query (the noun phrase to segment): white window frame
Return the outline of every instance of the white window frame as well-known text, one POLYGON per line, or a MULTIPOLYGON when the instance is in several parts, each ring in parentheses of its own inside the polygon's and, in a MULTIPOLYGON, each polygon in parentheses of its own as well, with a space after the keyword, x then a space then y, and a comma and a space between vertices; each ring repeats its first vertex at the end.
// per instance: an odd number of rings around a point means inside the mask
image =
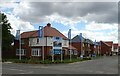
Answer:
POLYGON ((31 51, 31 56, 41 56, 41 49, 39 48, 33 48, 31 51))
MULTIPOLYGON (((27 55, 26 54, 26 50, 25 49, 21 49, 21 56, 27 55)), ((20 50, 18 49, 16 49, 16 55, 20 55, 20 50)))
POLYGON ((84 43, 82 44, 83 46, 84 48, 84 43))
POLYGON ((64 40, 64 46, 67 46, 67 42, 68 41, 64 40))
POLYGON ((88 44, 88 47, 90 47, 90 44, 88 44))
POLYGON ((74 50, 74 55, 77 55, 78 54, 77 50, 74 50))

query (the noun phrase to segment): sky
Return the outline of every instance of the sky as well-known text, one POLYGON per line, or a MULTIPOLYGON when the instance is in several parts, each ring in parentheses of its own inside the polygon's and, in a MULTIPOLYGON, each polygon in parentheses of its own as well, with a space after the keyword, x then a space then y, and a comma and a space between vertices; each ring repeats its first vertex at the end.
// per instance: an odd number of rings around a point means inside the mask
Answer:
POLYGON ((38 27, 41 26, 46 26, 47 23, 51 23, 51 26, 55 28, 65 35, 66 37, 68 34, 68 30, 71 29, 72 38, 75 36, 80 34, 81 32, 83 35, 83 37, 88 38, 94 41, 101 41, 99 40, 106 41, 113 41, 114 43, 118 43, 118 2, 86 2, 67 2, 69 1, 63 2, 66 0, 59 2, 41 2, 28 2, 21 0, 9 0, 9 2, 8 2, 5 0, 3 1, 5 2, 1 2, 0 6, 0 10, 1 12, 6 14, 10 23, 12 28, 11 32, 14 36, 16 34, 16 30, 20 29, 21 31, 21 33, 27 31, 38 30, 38 27))

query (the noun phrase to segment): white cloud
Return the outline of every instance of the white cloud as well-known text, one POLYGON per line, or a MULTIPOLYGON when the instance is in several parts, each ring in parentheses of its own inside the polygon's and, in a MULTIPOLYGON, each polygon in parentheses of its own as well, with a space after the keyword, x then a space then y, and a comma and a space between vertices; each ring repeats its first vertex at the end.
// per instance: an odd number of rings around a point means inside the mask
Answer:
MULTIPOLYGON (((14 10, 10 13, 12 14, 7 14, 9 21, 10 22, 13 29, 12 31, 11 29, 12 34, 16 35, 15 34, 17 29, 21 29, 23 33, 23 31, 28 31, 33 30, 35 29, 33 25, 31 25, 35 23, 48 22, 54 22, 52 21, 59 23, 63 24, 63 25, 67 26, 72 29, 72 37, 79 34, 79 33, 83 33, 83 36, 87 38, 92 39, 94 42, 95 38, 97 41, 101 40, 105 41, 112 40, 115 42, 117 42, 118 38, 117 40, 118 34, 117 36, 117 31, 113 31, 118 29, 118 26, 113 19, 117 17, 112 17, 114 14, 111 14, 115 12, 115 14, 116 16, 116 11, 117 11, 115 6, 109 7, 112 5, 108 3, 108 6, 104 3, 99 5, 95 7, 94 5, 98 5, 96 3, 92 4, 87 3, 83 4, 75 3, 61 4, 63 3, 57 3, 57 5, 52 5, 55 3, 51 3, 39 4, 40 3, 34 4, 22 1, 20 4, 12 3, 5 3, 1 5, 0 6, 0 7, 4 7, 1 9, 4 10, 3 8, 14 8, 14 10), (75 27, 79 25, 75 25, 80 22, 81 21, 88 23, 85 28, 84 30, 80 30, 80 29, 75 27), (110 30, 113 32, 106 33, 102 31, 105 30, 110 30), (21 18, 16 18, 15 16, 19 16, 21 18), (101 5, 104 5, 102 6, 106 8, 104 8, 103 9, 101 5), (104 11, 107 9, 109 9, 108 11, 104 11), (98 23, 97 24, 97 20, 99 22, 101 23, 98 23), (113 22, 112 24, 108 22, 112 22, 113 22), (110 9, 115 9, 115 11, 113 10, 110 9), (104 23, 105 20, 105 22, 107 22, 108 23, 104 23), (71 8, 67 7, 70 6, 71 8), (103 20, 103 23, 102 24, 101 21, 102 22, 103 20), (113 11, 112 12, 112 13, 109 12, 113 11), (72 8, 73 6, 73 10, 72 8), (99 11, 98 9, 99 7, 99 11), (110 16, 111 18, 109 18, 110 16), (91 22, 92 20, 93 22, 91 22), (95 20, 96 22, 94 22, 95 20), (111 20, 112 18, 112 21, 111 20), (94 32, 95 31, 97 32, 94 32)), ((67 36, 68 30, 63 30, 63 32, 62 33, 67 36)), ((59 29, 58 27, 57 29, 59 29)))
POLYGON ((102 23, 98 23, 92 22, 86 25, 86 30, 97 31, 99 31, 102 30, 100 31, 105 30, 117 30, 118 28, 118 24, 114 24, 102 23))
POLYGON ((4 2, 0 4, 0 8, 2 9, 3 8, 14 8, 18 6, 19 4, 12 2, 4 2))
POLYGON ((30 22, 25 22, 20 19, 17 17, 16 18, 13 14, 9 14, 11 15, 4 13, 6 14, 8 19, 10 23, 12 28, 13 28, 11 31, 11 32, 14 36, 16 34, 16 30, 21 30, 21 33, 25 31, 35 30, 33 29, 35 29, 33 25, 30 24, 30 22))
POLYGON ((116 23, 117 21, 117 17, 118 13, 117 4, 119 3, 101 2, 102 3, 96 2, 97 3, 93 2, 83 2, 85 3, 79 2, 80 3, 74 2, 70 3, 68 2, 64 3, 56 2, 57 3, 53 2, 20 2, 19 6, 14 9, 14 12, 15 14, 20 16, 22 20, 29 21, 35 23, 42 22, 47 19, 42 19, 46 17, 44 16, 49 16, 54 14, 55 13, 59 14, 60 16, 64 18, 64 17, 67 18, 72 18, 74 20, 76 18, 81 17, 88 21, 104 22, 107 23, 116 23))
MULTIPOLYGON (((93 41, 97 40, 98 41, 113 41, 114 43, 118 43, 118 29, 117 31, 118 27, 117 29, 117 24, 112 24, 114 25, 110 24, 104 24, 100 23, 102 24, 96 23, 93 24, 93 22, 91 23, 87 25, 86 24, 86 29, 80 30, 77 28, 76 29, 78 30, 72 30, 71 34, 72 32, 72 38, 75 36, 81 34, 79 33, 83 33, 83 37, 91 39, 93 41), (105 32, 102 30, 108 30, 111 32, 105 32), (95 31, 98 30, 100 31, 95 31)), ((66 37, 68 35, 68 31, 64 31, 62 32, 66 37)))

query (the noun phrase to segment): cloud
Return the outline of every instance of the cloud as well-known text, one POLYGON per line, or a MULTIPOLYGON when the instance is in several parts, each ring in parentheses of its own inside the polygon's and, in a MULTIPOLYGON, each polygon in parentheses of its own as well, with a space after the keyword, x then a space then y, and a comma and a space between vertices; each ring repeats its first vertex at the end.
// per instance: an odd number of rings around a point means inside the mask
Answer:
MULTIPOLYGON (((82 30, 76 31, 72 30, 71 34, 72 32, 72 38, 75 36, 81 34, 79 33, 83 33, 83 37, 86 38, 91 39, 93 41, 97 40, 98 41, 102 41, 100 40, 105 41, 113 41, 114 43, 118 43, 118 38, 117 31, 114 31, 109 33, 99 32, 95 32, 87 30, 82 30)), ((62 33, 66 36, 68 36, 68 31, 63 31, 62 33)))
POLYGON ((33 29, 35 29, 33 25, 30 24, 30 22, 25 22, 22 20, 18 18, 20 17, 16 17, 12 14, 8 14, 5 13, 5 15, 7 15, 7 19, 8 19, 10 24, 11 24, 12 29, 13 28, 11 31, 11 32, 15 37, 16 33, 16 30, 21 30, 21 33, 25 31, 35 30, 33 29))
MULTIPOLYGON (((13 2, 1 2, 0 7, 1 9, 5 8, 14 8, 18 6, 20 4, 13 2)), ((2 11, 3 10, 1 10, 1 11, 2 11)))
MULTIPOLYGON (((16 29, 20 29, 24 31, 35 30, 34 25, 46 22, 53 22, 60 23, 65 26, 67 26, 72 29, 72 37, 82 32, 84 37, 91 39, 94 41, 95 39, 99 41, 100 40, 105 40, 103 41, 112 40, 115 42, 117 42, 118 38, 117 40, 118 35, 117 34, 118 30, 117 32, 118 8, 118 3, 116 2, 72 2, 49 2, 26 2, 22 1, 18 4, 19 3, 14 3, 10 5, 9 3, 0 5, 0 9, 4 10, 4 8, 10 7, 8 8, 13 8, 13 12, 12 10, 11 14, 7 14, 8 17, 10 21, 11 25, 14 29, 13 31, 12 29, 12 33, 15 34, 16 29), (82 28, 76 28, 76 26, 81 26, 76 24, 82 21, 88 25, 85 25, 85 29, 79 30, 82 28), (103 32, 107 30, 108 32, 103 32), (27 29, 24 29, 25 28, 27 29)), ((66 35, 67 37, 68 30, 62 30, 62 33, 66 35)))
POLYGON ((17 15, 19 15, 21 19, 25 21, 29 21, 33 23, 39 23, 47 20, 46 17, 47 16, 48 16, 52 15, 56 13, 61 16, 65 18, 73 18, 73 19, 77 17, 81 17, 86 20, 88 21, 92 21, 105 23, 117 23, 117 21, 118 17, 117 19, 118 14, 117 16, 118 11, 117 6, 118 4, 114 2, 77 2, 79 3, 75 2, 71 3, 72 2, 49 2, 51 3, 47 2, 29 2, 27 3, 21 2, 19 6, 14 9, 14 13, 17 15))
POLYGON ((100 23, 90 22, 92 23, 88 23, 86 26, 86 30, 97 31, 110 30, 117 30, 118 28, 118 24, 112 24, 104 23, 100 23))

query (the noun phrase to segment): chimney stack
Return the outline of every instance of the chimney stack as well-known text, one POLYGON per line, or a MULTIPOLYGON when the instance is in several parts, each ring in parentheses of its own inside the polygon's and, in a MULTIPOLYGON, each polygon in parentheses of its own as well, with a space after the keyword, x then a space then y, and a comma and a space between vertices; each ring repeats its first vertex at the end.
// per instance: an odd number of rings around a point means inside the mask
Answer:
POLYGON ((49 23, 46 25, 49 27, 51 27, 51 24, 49 23))

